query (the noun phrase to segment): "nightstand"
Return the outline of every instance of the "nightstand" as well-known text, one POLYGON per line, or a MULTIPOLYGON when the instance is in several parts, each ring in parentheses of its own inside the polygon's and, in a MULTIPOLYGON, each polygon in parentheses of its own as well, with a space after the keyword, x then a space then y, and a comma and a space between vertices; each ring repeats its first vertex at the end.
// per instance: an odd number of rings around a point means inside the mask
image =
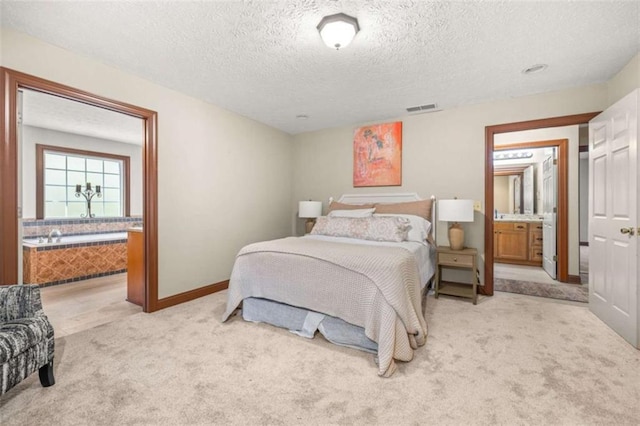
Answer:
POLYGON ((478 284, 477 265, 477 250, 473 248, 465 248, 461 250, 453 250, 447 246, 437 246, 437 262, 435 282, 435 297, 438 298, 440 294, 463 297, 472 299, 474 306, 477 302, 477 288, 478 284), (472 282, 468 283, 463 283, 447 281, 442 281, 442 268, 448 268, 464 270, 470 270, 472 277, 472 282))

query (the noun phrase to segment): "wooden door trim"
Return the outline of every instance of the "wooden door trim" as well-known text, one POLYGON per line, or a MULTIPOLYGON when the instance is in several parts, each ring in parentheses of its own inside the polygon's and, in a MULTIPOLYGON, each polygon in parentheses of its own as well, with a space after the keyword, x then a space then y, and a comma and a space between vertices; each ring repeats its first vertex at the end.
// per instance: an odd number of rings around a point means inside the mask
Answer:
POLYGON ((143 219, 145 258, 145 298, 143 308, 145 312, 152 312, 158 309, 158 226, 157 201, 157 112, 110 99, 51 81, 0 66, 2 106, 0 113, 0 125, 2 129, 2 140, 0 144, 0 198, 4 202, 0 214, 0 285, 16 284, 18 277, 18 182, 17 129, 17 97, 19 88, 30 89, 141 118, 144 123, 143 160, 143 219))
MULTIPOLYGON (((583 124, 587 123, 601 112, 591 112, 587 113, 511 123, 489 126, 485 126, 485 223, 484 230, 485 234, 484 257, 485 262, 484 269, 484 286, 481 287, 481 293, 487 295, 493 295, 494 290, 493 275, 494 260, 493 257, 493 215, 490 213, 494 211, 493 173, 494 173, 493 163, 494 139, 496 134, 545 128, 558 127, 583 124)), ((564 201, 568 204, 568 199, 564 201)))

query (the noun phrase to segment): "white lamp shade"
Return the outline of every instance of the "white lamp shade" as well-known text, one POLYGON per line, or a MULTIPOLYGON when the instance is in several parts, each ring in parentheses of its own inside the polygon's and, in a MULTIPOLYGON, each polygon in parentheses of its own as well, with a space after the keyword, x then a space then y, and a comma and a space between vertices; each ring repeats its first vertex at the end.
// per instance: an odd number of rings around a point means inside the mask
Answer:
POLYGON ((473 200, 453 199, 451 200, 441 200, 437 203, 438 213, 438 220, 450 222, 473 222, 474 218, 473 200))
POLYGON ((299 201, 298 216, 301 218, 316 218, 322 215, 322 201, 299 201))

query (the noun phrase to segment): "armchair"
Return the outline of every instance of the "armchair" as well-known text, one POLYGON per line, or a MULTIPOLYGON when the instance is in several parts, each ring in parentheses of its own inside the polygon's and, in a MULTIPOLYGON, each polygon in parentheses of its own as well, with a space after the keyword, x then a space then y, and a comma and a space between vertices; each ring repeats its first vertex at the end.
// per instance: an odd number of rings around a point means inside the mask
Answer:
POLYGON ((54 339, 54 329, 42 309, 39 285, 11 285, 9 286, 0 286, 0 395, 5 393, 38 369, 42 387, 47 387, 55 384, 53 373, 54 339))

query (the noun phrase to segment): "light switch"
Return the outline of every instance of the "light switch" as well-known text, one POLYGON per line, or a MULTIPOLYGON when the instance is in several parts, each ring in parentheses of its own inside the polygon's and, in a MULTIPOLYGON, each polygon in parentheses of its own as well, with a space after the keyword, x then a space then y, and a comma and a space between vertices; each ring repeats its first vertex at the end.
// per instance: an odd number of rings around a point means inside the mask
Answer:
POLYGON ((473 207, 474 209, 474 211, 481 212, 482 212, 482 202, 480 201, 474 201, 473 207))

